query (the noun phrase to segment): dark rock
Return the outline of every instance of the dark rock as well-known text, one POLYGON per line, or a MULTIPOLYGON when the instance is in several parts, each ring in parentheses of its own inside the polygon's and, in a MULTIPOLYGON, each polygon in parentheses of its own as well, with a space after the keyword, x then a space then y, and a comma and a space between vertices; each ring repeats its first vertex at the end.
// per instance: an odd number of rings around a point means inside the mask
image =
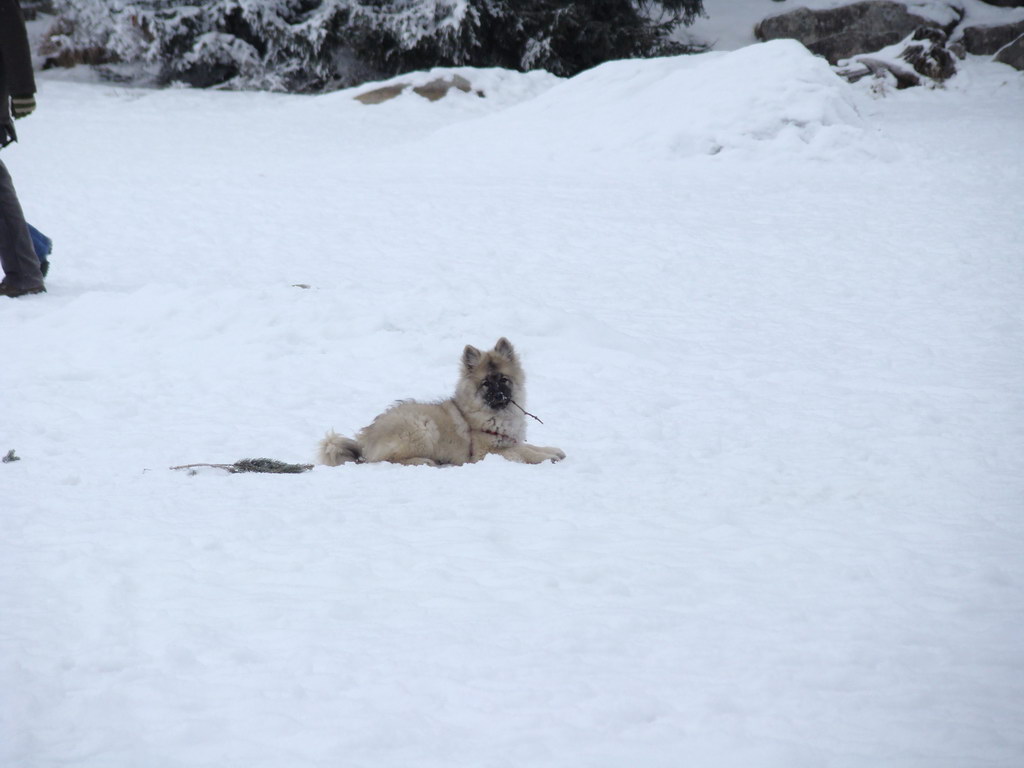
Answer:
POLYGON ((1024 0, 982 0, 990 5, 1001 7, 1024 7, 1024 0))
POLYGON ((857 82, 870 74, 879 80, 884 80, 888 77, 891 78, 897 90, 921 85, 921 78, 914 72, 891 61, 873 58, 867 55, 859 55, 837 73, 852 83, 857 82))
POLYGON ((763 20, 755 28, 755 36, 762 41, 783 38, 797 39, 814 53, 826 57, 832 64, 860 53, 872 52, 899 42, 921 27, 940 28, 939 24, 926 18, 909 13, 904 5, 886 0, 872 0, 825 10, 813 11, 802 8, 763 20))
POLYGON ((940 30, 932 28, 919 28, 914 34, 909 43, 900 55, 902 59, 910 64, 916 72, 935 81, 942 82, 951 77, 956 71, 956 60, 954 56, 945 46, 947 39, 945 33, 940 30))
POLYGON ((994 57, 994 61, 1006 64, 1018 70, 1024 71, 1024 35, 1022 35, 999 51, 994 57))
POLYGON ((1002 25, 966 27, 963 31, 963 42, 966 52, 977 55, 991 55, 1024 34, 1024 20, 1016 23, 1002 25))
POLYGON ((946 47, 947 37, 942 30, 931 28, 920 28, 898 45, 870 54, 858 54, 836 68, 837 74, 854 83, 870 74, 880 81, 890 81, 897 90, 920 85, 925 82, 941 83, 956 73, 956 56, 946 47))

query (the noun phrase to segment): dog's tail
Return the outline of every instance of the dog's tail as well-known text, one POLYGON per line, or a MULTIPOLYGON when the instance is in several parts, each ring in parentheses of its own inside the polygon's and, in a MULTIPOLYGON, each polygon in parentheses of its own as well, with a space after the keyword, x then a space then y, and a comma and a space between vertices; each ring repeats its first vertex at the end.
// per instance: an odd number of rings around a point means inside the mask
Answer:
POLYGON ((355 440, 338 435, 333 430, 328 432, 319 445, 317 458, 319 463, 329 466, 336 466, 349 462, 358 462, 362 460, 362 448, 355 440))

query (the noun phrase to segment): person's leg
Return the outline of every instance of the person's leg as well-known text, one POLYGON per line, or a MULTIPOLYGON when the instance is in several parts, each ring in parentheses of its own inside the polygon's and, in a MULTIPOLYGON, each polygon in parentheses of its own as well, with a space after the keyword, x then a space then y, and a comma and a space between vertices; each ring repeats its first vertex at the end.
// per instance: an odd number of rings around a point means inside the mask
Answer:
POLYGON ((28 227, 34 251, 40 263, 40 268, 44 279, 48 272, 48 258, 52 251, 52 240, 30 224, 28 224, 28 227))
POLYGON ((5 276, 4 282, 17 289, 32 290, 41 289, 44 284, 39 262, 36 256, 26 222, 10 175, 5 165, 0 160, 0 262, 5 276))

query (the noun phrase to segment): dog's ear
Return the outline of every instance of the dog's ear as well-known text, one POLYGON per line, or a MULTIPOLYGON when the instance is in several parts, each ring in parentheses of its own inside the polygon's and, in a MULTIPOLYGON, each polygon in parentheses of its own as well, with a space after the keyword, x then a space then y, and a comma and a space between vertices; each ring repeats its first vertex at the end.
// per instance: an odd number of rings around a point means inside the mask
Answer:
POLYGON ((464 367, 467 372, 472 370, 479 362, 483 354, 476 348, 468 344, 463 351, 462 362, 464 367))
POLYGON ((515 351, 511 343, 507 338, 503 337, 498 340, 494 348, 494 351, 509 360, 514 360, 515 356, 515 351))

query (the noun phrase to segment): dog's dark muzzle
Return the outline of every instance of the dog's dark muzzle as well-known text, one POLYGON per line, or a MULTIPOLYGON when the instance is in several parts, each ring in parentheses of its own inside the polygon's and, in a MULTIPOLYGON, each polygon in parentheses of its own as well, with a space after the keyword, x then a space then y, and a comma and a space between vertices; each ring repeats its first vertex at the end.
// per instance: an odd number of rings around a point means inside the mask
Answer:
POLYGON ((481 395, 487 405, 493 409, 498 410, 505 408, 511 402, 512 396, 511 382, 507 377, 500 374, 491 374, 485 379, 481 385, 481 395))

